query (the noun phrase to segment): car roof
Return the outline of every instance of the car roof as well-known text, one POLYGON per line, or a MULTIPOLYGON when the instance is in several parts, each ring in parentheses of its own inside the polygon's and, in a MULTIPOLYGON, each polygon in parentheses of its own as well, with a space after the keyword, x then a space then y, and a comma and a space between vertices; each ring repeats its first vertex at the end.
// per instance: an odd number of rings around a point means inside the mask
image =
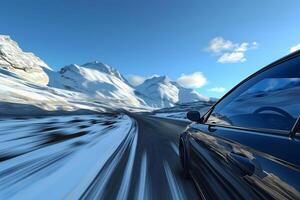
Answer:
POLYGON ((263 70, 267 68, 269 68, 275 65, 277 65, 281 63, 296 57, 300 56, 300 49, 287 55, 271 63, 265 67, 255 73, 256 75, 256 73, 260 73, 262 69, 263 70))

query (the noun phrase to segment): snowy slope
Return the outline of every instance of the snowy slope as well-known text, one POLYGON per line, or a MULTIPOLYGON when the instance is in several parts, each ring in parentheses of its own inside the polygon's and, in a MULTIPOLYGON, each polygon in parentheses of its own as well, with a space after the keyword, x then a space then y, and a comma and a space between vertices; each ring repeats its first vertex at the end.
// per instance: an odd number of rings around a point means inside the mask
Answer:
POLYGON ((1 85, 0 90, 0 115, 27 115, 31 114, 33 115, 45 112, 46 111, 71 111, 84 109, 93 110, 105 111, 106 107, 90 101, 86 94, 55 88, 48 87, 49 79, 48 73, 54 75, 56 74, 47 64, 33 54, 31 53, 23 52, 16 42, 12 40, 9 36, 0 35, 0 81, 1 85))
POLYGON ((114 169, 121 160, 125 151, 132 148, 136 148, 137 134, 136 124, 128 117, 124 115, 84 115, 78 116, 62 116, 27 119, 10 119, 0 120, 0 157, 1 161, 0 172, 0 199, 52 199, 80 199, 88 188, 96 178, 105 177, 100 179, 104 186, 100 188, 96 191, 101 193, 101 189, 106 189, 107 178, 110 178, 106 165, 114 173, 114 169))
POLYGON ((5 114, 10 114, 20 115, 37 114, 43 110, 48 111, 73 111, 82 109, 87 110, 106 111, 110 107, 106 104, 101 104, 101 102, 97 102, 92 100, 86 95, 82 93, 71 91, 40 85, 33 84, 31 82, 21 79, 17 76, 9 71, 4 69, 0 69, 0 81, 1 85, 0 90, 0 115, 5 114))
POLYGON ((171 107, 178 103, 183 103, 199 101, 199 100, 204 101, 208 101, 209 99, 203 96, 194 90, 185 88, 181 86, 177 83, 171 81, 168 77, 164 76, 156 76, 151 78, 147 79, 140 85, 136 87, 136 94, 145 100, 146 103, 150 106, 158 108, 171 107))
POLYGON ((55 72, 42 60, 31 53, 23 52, 16 42, 12 40, 9 36, 0 35, 0 108, 1 114, 15 114, 19 115, 23 113, 27 115, 31 113, 35 114, 43 112, 43 110, 50 111, 59 111, 90 110, 105 111, 122 108, 129 109, 144 108, 145 102, 134 95, 134 90, 118 71, 107 65, 98 62, 88 63, 81 66, 74 65, 66 66, 59 72, 55 72))
POLYGON ((91 97, 98 99, 105 99, 106 102, 114 101, 120 105, 126 105, 136 107, 141 107, 146 105, 143 100, 135 95, 134 90, 127 82, 119 72, 113 68, 97 61, 94 62, 88 63, 82 65, 78 65, 74 64, 63 67, 60 71, 60 76, 61 80, 55 83, 51 83, 53 87, 58 87, 69 90, 83 93, 91 97))
POLYGON ((43 69, 51 70, 51 68, 39 58, 32 53, 23 52, 16 42, 12 40, 9 36, 0 35, 0 68, 9 70, 9 71, 14 73, 23 79, 33 82, 37 84, 47 85, 49 80, 47 75, 43 69))
POLYGON ((165 76, 156 76, 146 80, 140 85, 136 87, 137 95, 141 96, 149 106, 156 107, 169 107, 174 105, 174 104, 179 101, 178 96, 179 91, 177 87, 171 83, 171 81, 165 76))
POLYGON ((193 102, 201 100, 209 100, 193 90, 184 88, 177 83, 171 81, 165 76, 160 76, 152 77, 136 88, 132 87, 126 79, 115 69, 110 66, 97 61, 88 63, 81 65, 74 64, 63 67, 59 72, 55 72, 44 62, 32 53, 23 52, 16 42, 12 40, 9 36, 0 35, 0 80, 1 84, 0 93, 0 111, 4 112, 19 112, 26 109, 28 112, 32 109, 37 108, 44 110, 73 110, 84 109, 97 110, 118 109, 139 110, 168 107, 173 106, 178 103, 193 102))
POLYGON ((207 97, 203 95, 202 95, 198 92, 196 90, 182 87, 182 86, 175 82, 173 82, 174 86, 175 84, 179 90, 179 95, 178 93, 179 99, 180 100, 176 103, 182 104, 183 103, 195 102, 200 101, 208 101, 211 99, 207 97))

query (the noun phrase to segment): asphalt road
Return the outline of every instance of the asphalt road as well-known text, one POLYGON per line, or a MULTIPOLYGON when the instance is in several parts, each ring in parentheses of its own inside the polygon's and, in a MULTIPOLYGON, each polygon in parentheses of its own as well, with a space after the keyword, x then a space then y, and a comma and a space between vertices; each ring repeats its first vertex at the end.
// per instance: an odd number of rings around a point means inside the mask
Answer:
POLYGON ((122 115, 99 115, 47 117, 43 118, 0 120, 0 199, 104 199, 115 199, 119 200, 132 199, 199 199, 193 182, 182 176, 178 152, 178 142, 180 133, 186 128, 189 122, 153 117, 147 115, 127 113, 129 117, 122 115))
MULTIPOLYGON (((127 161, 130 157, 131 152, 129 148, 119 163, 114 172, 109 178, 110 180, 102 194, 98 194, 104 199, 164 199, 199 199, 194 183, 190 180, 188 180, 182 176, 178 152, 178 142, 180 133, 184 130, 188 123, 183 121, 151 117, 146 115, 130 114, 130 116, 136 120, 138 129, 137 143, 135 151, 134 160, 131 173, 129 174, 130 184, 124 190, 124 195, 122 198, 122 186, 122 182, 128 173, 126 170, 126 165, 127 161)), ((85 195, 81 197, 84 199, 97 198, 97 184, 96 182, 93 189, 87 190, 85 195)))
POLYGON ((148 186, 149 187, 147 195, 153 199, 199 199, 194 183, 190 180, 188 180, 182 176, 178 152, 178 147, 179 135, 182 133, 189 123, 175 120, 151 117, 134 115, 134 117, 138 123, 138 131, 139 137, 136 158, 136 164, 135 168, 136 174, 134 183, 137 182, 141 160, 143 154, 147 155, 148 166, 147 171, 147 178, 149 178, 148 186))

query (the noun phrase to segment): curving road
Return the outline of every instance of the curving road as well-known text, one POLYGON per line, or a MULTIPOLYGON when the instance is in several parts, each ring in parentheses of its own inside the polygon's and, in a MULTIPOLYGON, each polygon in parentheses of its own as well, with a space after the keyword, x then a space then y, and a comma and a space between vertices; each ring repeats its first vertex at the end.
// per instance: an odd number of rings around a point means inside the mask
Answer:
POLYGON ((199 199, 193 181, 186 179, 182 176, 178 153, 178 141, 180 133, 186 128, 189 122, 161 118, 140 114, 127 113, 127 115, 105 115, 65 116, 25 119, 0 119, 0 199, 108 199, 192 199, 199 199))
POLYGON ((184 178, 181 172, 181 168, 178 156, 178 141, 180 133, 184 130, 188 123, 183 121, 152 117, 151 116, 135 114, 131 114, 129 115, 137 121, 138 131, 136 146, 130 148, 120 161, 119 165, 111 176, 109 183, 103 193, 98 193, 97 186, 102 184, 95 184, 93 190, 89 189, 83 197, 82 199, 97 198, 97 194, 104 199, 189 199, 199 199, 193 182, 184 178), (134 160, 129 167, 126 161, 132 159, 134 160), (125 185, 123 183, 127 176, 128 179, 125 185), (127 171, 128 167, 133 169, 129 172, 127 171), (136 154, 132 154, 134 150, 136 154))

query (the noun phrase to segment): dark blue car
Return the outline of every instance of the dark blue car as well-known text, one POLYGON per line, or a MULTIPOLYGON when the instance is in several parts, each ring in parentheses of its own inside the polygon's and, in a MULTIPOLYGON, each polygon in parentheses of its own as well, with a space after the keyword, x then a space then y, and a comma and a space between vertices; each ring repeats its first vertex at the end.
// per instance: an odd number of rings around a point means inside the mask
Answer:
POLYGON ((252 75, 235 87, 222 98, 202 117, 198 111, 189 111, 187 117, 193 122, 181 136, 179 144, 181 161, 183 168, 184 175, 193 179, 201 196, 206 199, 300 199, 300 50, 287 56, 271 64, 252 75))

